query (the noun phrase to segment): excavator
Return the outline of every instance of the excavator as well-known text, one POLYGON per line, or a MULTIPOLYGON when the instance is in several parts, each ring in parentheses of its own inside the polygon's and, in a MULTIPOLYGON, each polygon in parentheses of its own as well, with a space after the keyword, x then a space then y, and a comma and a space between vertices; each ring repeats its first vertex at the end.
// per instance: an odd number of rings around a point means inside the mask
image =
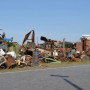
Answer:
POLYGON ((34 30, 31 30, 30 32, 26 34, 22 43, 21 50, 22 53, 26 55, 31 55, 31 57, 33 53, 32 52, 31 48, 35 48, 35 34, 34 30), (29 39, 30 41, 28 42, 27 42, 29 39), (30 40, 29 38, 31 36, 30 40), (26 42, 28 43, 26 44, 25 45, 26 42))

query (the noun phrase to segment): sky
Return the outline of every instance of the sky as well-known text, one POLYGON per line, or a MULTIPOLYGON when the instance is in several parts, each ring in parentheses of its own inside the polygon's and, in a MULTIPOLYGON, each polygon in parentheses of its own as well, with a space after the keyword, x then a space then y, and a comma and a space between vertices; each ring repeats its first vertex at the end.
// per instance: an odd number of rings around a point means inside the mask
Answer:
POLYGON ((6 34, 6 36, 7 38, 14 37, 14 42, 19 42, 17 43, 22 44, 25 34, 32 30, 35 30, 35 40, 37 44, 37 37, 39 43, 43 43, 42 42, 40 39, 41 36, 44 36, 48 38, 49 39, 55 40, 62 41, 63 38, 66 38, 66 42, 67 41, 75 42, 80 41, 82 34, 90 34, 90 0, 0 0, 0 30, 1 28, 0 33, 1 35, 4 31, 6 34))

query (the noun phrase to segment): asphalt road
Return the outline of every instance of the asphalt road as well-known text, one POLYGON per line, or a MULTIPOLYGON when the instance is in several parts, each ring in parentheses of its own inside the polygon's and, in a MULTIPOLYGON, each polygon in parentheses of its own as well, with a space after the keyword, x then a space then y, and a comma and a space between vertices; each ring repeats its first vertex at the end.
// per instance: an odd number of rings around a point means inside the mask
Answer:
POLYGON ((53 69, 49 69, 39 70, 31 71, 17 72, 11 73, 7 73, 1 74, 0 72, 0 90, 90 90, 90 65, 83 65, 85 66, 80 66, 66 67, 65 69, 65 67, 53 69))

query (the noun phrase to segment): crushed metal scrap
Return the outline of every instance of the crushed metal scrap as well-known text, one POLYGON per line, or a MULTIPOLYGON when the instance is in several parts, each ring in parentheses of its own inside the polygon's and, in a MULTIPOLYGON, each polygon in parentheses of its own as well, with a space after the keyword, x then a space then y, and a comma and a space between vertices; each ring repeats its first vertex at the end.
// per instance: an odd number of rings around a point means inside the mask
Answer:
POLYGON ((66 40, 65 37, 62 41, 58 41, 46 38, 47 37, 41 36, 42 37, 40 39, 45 42, 44 43, 40 45, 41 44, 36 45, 35 42, 35 34, 34 30, 31 30, 30 32, 26 34, 23 41, 21 46, 20 47, 20 52, 18 52, 18 56, 16 52, 17 50, 16 44, 14 45, 15 49, 15 52, 14 49, 10 51, 8 51, 8 48, 13 45, 13 38, 11 38, 7 39, 5 33, 3 33, 0 37, 0 67, 3 68, 11 68, 17 66, 17 67, 34 66, 38 66, 40 62, 47 63, 60 63, 61 65, 61 62, 65 62, 69 61, 70 62, 75 61, 79 62, 84 61, 89 61, 90 59, 90 40, 88 40, 88 39, 84 37, 85 38, 81 38, 81 42, 71 43, 72 42, 68 42, 64 41, 66 40))
POLYGON ((5 53, 1 48, 0 54, 1 52, 0 59, 0 67, 7 68, 8 68, 12 67, 16 65, 15 59, 13 58, 12 54, 5 53), (3 53, 4 53, 4 54, 3 55, 3 53))

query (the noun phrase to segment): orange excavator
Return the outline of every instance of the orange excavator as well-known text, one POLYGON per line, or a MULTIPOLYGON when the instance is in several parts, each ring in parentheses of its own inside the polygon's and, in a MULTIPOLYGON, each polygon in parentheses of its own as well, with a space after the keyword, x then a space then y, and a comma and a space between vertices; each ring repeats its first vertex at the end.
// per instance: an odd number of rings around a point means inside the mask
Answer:
POLYGON ((35 33, 34 30, 31 30, 30 32, 26 34, 22 44, 22 43, 21 50, 24 54, 31 55, 32 56, 32 51, 30 50, 33 47, 33 43, 35 47, 35 33), (27 44, 25 44, 26 41, 30 40, 30 42, 27 42, 27 44), (29 39, 30 36, 32 37, 29 39), (32 36, 31 35, 32 35, 32 36))

